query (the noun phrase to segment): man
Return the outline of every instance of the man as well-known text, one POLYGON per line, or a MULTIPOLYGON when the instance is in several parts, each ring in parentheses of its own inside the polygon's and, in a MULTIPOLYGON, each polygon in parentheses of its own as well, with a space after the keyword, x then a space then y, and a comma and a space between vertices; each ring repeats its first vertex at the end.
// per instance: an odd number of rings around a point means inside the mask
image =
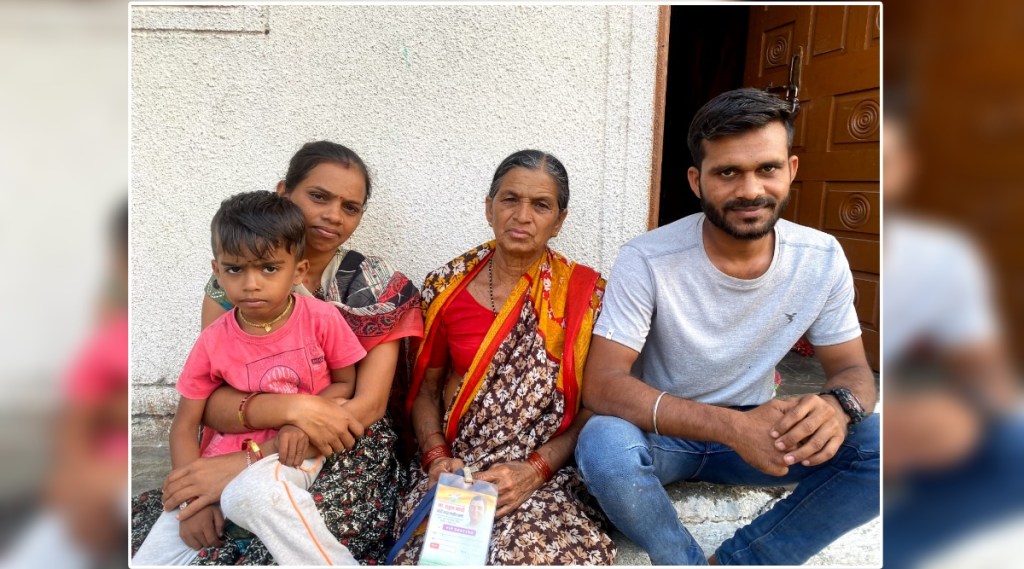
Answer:
POLYGON ((895 96, 888 90, 884 124, 885 256, 884 308, 887 320, 884 342, 888 420, 884 435, 887 451, 883 483, 899 488, 885 504, 885 566, 898 567, 941 565, 952 567, 997 565, 1016 554, 1024 521, 1024 488, 1020 483, 1020 465, 1024 463, 1024 407, 989 281, 989 272, 971 237, 957 229, 916 214, 905 198, 913 192, 918 161, 928 157, 917 153, 906 94, 894 88, 895 96))
POLYGON ((469 516, 469 525, 474 527, 480 524, 483 519, 486 508, 486 500, 481 496, 477 495, 472 498, 469 504, 468 512, 469 516))
POLYGON ((689 181, 704 211, 638 237, 623 246, 613 268, 585 370, 584 404, 595 413, 581 433, 575 454, 584 480, 614 524, 649 553, 653 564, 801 564, 844 533, 879 515, 879 466, 878 417, 871 414, 878 394, 861 343, 851 272, 838 241, 826 234, 779 219, 797 171, 798 158, 790 153, 793 119, 789 104, 757 89, 740 89, 719 95, 699 110, 691 123, 688 142, 695 166, 688 170, 689 181), (797 486, 791 494, 731 537, 709 559, 680 522, 663 485, 680 480, 699 480, 724 484, 797 486), (774 400, 775 365, 805 332, 823 366, 827 378, 821 394, 774 400))

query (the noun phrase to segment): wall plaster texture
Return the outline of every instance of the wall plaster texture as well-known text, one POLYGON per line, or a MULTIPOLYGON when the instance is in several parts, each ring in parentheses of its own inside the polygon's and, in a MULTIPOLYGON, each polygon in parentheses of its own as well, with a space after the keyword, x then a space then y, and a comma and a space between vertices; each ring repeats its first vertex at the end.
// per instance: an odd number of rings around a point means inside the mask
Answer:
POLYGON ((512 151, 533 147, 552 152, 564 162, 570 174, 570 215, 553 247, 571 258, 609 272, 620 244, 646 230, 649 203, 658 6, 274 6, 133 6, 131 19, 132 221, 132 407, 134 444, 163 445, 176 398, 173 385, 199 330, 202 289, 210 273, 209 222, 220 201, 236 192, 273 188, 285 172, 290 155, 305 141, 327 138, 350 146, 366 160, 374 177, 373 195, 363 221, 348 245, 365 253, 380 255, 418 283, 432 269, 491 236, 484 217, 483 200, 495 166, 512 151))

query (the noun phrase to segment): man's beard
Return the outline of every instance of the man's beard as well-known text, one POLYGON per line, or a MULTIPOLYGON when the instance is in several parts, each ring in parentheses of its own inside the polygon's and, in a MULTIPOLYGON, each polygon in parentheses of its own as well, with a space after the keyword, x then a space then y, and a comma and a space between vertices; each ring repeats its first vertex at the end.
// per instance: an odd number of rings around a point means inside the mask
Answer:
POLYGON ((741 240, 757 240, 767 235, 771 232, 787 205, 790 197, 788 193, 781 203, 773 197, 763 195, 753 200, 738 198, 727 201, 720 209, 716 208, 705 199, 702 186, 700 201, 703 212, 711 223, 732 237, 741 240), (734 224, 729 222, 725 216, 728 211, 735 208, 758 207, 766 207, 772 208, 773 212, 771 218, 761 223, 746 223, 734 224))

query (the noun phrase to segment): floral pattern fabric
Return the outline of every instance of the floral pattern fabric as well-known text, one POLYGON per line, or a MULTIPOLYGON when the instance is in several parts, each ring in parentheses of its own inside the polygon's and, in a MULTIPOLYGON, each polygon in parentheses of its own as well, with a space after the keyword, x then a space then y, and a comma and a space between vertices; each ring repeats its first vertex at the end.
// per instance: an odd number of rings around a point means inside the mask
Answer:
MULTIPOLYGON (((389 419, 385 417, 370 427, 352 449, 328 457, 320 474, 309 490, 320 514, 333 534, 347 547, 355 558, 365 565, 383 564, 390 543, 398 492, 404 481, 404 474, 394 454, 396 436, 389 419)), ((246 530, 229 523, 225 530, 224 546, 202 549, 191 565, 274 565, 274 561, 261 540, 246 530)), ((132 498, 131 553, 133 557, 162 511, 161 491, 156 489, 132 498)))
MULTIPOLYGON (((563 263, 562 269, 572 266, 559 255, 549 252, 532 273, 534 281, 522 291, 526 300, 510 298, 499 317, 511 319, 511 327, 496 321, 494 329, 508 330, 503 338, 496 338, 496 346, 477 385, 470 386, 472 368, 466 375, 459 393, 470 389, 473 395, 463 412, 457 412, 458 396, 444 413, 445 431, 456 434, 449 440, 453 455, 479 470, 501 463, 526 460, 527 456, 562 431, 565 416, 571 412, 565 390, 559 388, 562 368, 570 354, 551 354, 551 335, 537 332, 553 325, 565 326, 570 317, 563 318, 567 280, 549 277, 554 274, 566 274, 553 264, 563 263), (508 307, 521 306, 519 310, 510 312, 508 307)), ((606 532, 607 521, 587 492, 576 469, 566 465, 513 512, 494 522, 488 564, 523 564, 546 565, 577 564, 613 564, 617 550, 606 532)), ((431 304, 445 297, 444 289, 468 282, 491 250, 486 246, 484 252, 475 249, 429 275, 424 286, 424 305, 429 316, 441 308, 431 304)), ((401 499, 395 535, 399 535, 428 488, 428 479, 416 460, 409 467, 410 491, 401 499)), ((407 542, 396 558, 396 564, 416 564, 423 544, 423 533, 407 542)), ((604 280, 594 281, 586 299, 590 327, 600 302, 604 280)), ((590 329, 585 325, 578 338, 589 339, 590 329)), ((575 346, 577 338, 566 337, 564 346, 575 346)))

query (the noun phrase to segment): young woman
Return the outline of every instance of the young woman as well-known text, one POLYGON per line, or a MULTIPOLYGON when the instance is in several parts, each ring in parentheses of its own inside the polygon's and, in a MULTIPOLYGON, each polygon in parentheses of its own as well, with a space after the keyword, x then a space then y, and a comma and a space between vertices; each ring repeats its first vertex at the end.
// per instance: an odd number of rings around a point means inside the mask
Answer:
MULTIPOLYGON (((357 364, 355 397, 340 405, 318 396, 262 394, 250 397, 230 387, 222 387, 210 397, 204 417, 204 424, 222 433, 243 432, 251 428, 277 428, 289 424, 299 427, 328 459, 309 491, 322 517, 306 522, 325 525, 359 562, 383 562, 386 552, 384 547, 393 524, 401 471, 395 453, 396 433, 386 411, 403 338, 423 336, 418 290, 403 274, 392 271, 382 260, 342 247, 358 226, 371 193, 371 182, 365 163, 350 149, 326 140, 306 144, 292 157, 286 177, 277 185, 277 192, 291 199, 303 212, 307 228, 305 257, 310 267, 296 293, 313 296, 337 306, 368 354, 357 364)), ((170 472, 162 490, 139 495, 133 502, 133 549, 137 547, 162 509, 173 509, 188 501, 180 516, 185 519, 199 509, 217 502, 226 484, 246 467, 244 452, 198 460, 186 467, 170 472)), ((229 523, 223 535, 207 539, 194 564, 268 564, 273 560, 263 542, 229 523)), ((231 306, 213 277, 206 287, 202 321, 205 327, 231 306)))

